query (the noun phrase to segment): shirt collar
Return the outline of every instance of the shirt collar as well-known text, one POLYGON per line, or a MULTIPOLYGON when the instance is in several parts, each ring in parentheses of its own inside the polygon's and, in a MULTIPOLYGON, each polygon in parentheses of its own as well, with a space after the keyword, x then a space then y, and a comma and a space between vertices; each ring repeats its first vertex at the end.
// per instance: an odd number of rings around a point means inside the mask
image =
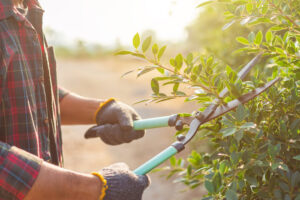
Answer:
MULTIPOLYGON (((13 15, 16 16, 17 16, 18 21, 23 19, 19 12, 16 8, 14 8, 12 0, 0 0, 0 20, 6 19, 7 18, 13 15)), ((40 5, 38 1, 39 0, 24 0, 23 4, 28 10, 33 9, 37 9, 43 12, 43 10, 40 5)))

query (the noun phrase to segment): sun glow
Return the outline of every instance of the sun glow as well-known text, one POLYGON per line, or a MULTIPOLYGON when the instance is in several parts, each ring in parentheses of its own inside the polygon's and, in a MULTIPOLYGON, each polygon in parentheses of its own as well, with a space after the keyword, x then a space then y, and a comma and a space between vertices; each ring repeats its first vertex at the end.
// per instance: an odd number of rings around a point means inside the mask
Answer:
POLYGON ((126 45, 131 43, 131 39, 136 32, 142 33, 146 30, 153 30, 156 34, 157 38, 161 40, 168 40, 177 41, 185 39, 185 28, 196 16, 199 10, 195 8, 199 0, 112 0, 40 0, 45 11, 44 18, 44 27, 50 27, 63 35, 66 40, 81 39, 86 41, 99 43, 103 45, 111 45, 115 44, 117 40, 126 45))

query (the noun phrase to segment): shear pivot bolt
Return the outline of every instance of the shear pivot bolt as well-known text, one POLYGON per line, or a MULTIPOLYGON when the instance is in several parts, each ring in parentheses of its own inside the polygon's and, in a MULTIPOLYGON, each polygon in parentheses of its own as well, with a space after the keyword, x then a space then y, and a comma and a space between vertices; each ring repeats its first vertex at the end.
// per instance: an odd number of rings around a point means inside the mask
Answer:
POLYGON ((176 130, 182 130, 183 128, 183 122, 180 120, 177 121, 175 126, 176 130))
POLYGON ((179 141, 183 141, 185 138, 185 136, 181 134, 177 136, 177 140, 179 141))

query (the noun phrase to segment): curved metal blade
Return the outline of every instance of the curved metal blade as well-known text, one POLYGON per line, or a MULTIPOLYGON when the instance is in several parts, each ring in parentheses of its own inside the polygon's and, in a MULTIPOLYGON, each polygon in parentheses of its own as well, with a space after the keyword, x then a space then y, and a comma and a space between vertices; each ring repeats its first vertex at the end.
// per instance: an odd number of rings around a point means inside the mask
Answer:
POLYGON ((275 79, 265 84, 264 86, 257 88, 254 90, 244 95, 243 95, 237 99, 231 101, 225 105, 222 105, 218 107, 215 111, 209 118, 204 120, 204 122, 206 122, 218 117, 234 109, 240 105, 245 103, 256 97, 269 88, 277 82, 281 78, 275 78, 275 79))
MULTIPOLYGON (((238 76, 241 80, 245 80, 244 79, 246 76, 255 65, 256 64, 257 64, 263 53, 259 53, 259 54, 255 56, 252 60, 243 67, 238 74, 238 76)), ((222 98, 223 98, 227 95, 228 91, 228 90, 229 89, 225 88, 220 92, 219 96, 222 98)))
POLYGON ((204 117, 202 122, 197 118, 194 117, 182 118, 183 122, 190 125, 190 128, 185 138, 185 139, 181 142, 185 144, 187 143, 193 138, 197 131, 200 126, 201 125, 226 113, 236 108, 240 105, 245 103, 256 97, 276 83, 281 78, 275 78, 275 79, 267 83, 263 86, 256 89, 244 95, 243 95, 237 99, 231 101, 225 105, 222 105, 216 108, 216 109, 209 117, 205 118, 204 117))
MULTIPOLYGON (((257 96, 261 93, 268 89, 270 87, 277 82, 280 78, 277 78, 269 82, 263 86, 244 95, 239 98, 232 101, 228 103, 217 108, 213 114, 207 119, 204 121, 206 122, 218 117, 235 108, 239 105, 245 103, 250 100, 257 96)), ((189 117, 180 117, 179 120, 180 120, 186 125, 190 125, 191 123, 195 118, 196 117, 191 116, 187 116, 189 117)))
MULTIPOLYGON (((209 118, 215 111, 219 105, 219 101, 221 101, 217 98, 216 98, 211 105, 210 105, 202 112, 200 116, 197 116, 197 118, 201 121, 203 121, 203 119, 209 119, 209 118)), ((249 72, 258 61, 260 58, 262 54, 263 53, 261 53, 256 56, 245 66, 242 69, 238 74, 238 77, 243 80, 249 72)), ((228 93, 228 88, 226 87, 220 92, 219 96, 220 98, 224 98, 228 93)))

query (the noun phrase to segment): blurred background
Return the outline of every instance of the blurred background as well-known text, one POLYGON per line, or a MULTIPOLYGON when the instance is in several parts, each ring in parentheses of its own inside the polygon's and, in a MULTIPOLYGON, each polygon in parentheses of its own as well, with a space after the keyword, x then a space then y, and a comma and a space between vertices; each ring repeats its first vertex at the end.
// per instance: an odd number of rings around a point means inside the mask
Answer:
MULTIPOLYGON (((135 33, 139 32, 143 39, 150 35, 159 46, 168 45, 165 55, 166 59, 181 52, 185 55, 189 52, 196 51, 210 53, 230 65, 240 65, 239 60, 232 59, 232 49, 236 49, 236 44, 231 44, 229 38, 233 38, 238 33, 242 36, 243 29, 239 28, 237 32, 233 26, 230 32, 221 30, 226 22, 223 16, 221 8, 215 6, 198 9, 195 7, 203 1, 199 0, 114 0, 107 1, 101 0, 50 0, 39 0, 44 10, 44 28, 49 44, 54 46, 57 60, 59 84, 69 90, 83 96, 106 99, 110 97, 114 97, 136 108, 143 118, 162 116, 182 112, 192 112, 198 107, 191 103, 187 104, 181 99, 158 104, 142 104, 132 105, 137 101, 147 98, 151 95, 150 79, 154 74, 149 74, 137 79, 134 74, 121 78, 122 74, 137 67, 148 65, 142 61, 128 56, 122 57, 113 56, 113 53, 121 49, 126 50, 132 50, 132 39, 135 33)), ((64 126, 63 131, 64 155, 66 168, 82 172, 91 172, 116 162, 126 162, 132 170, 171 144, 175 139, 174 135, 175 130, 166 128, 149 130, 143 139, 128 144, 117 146, 109 146, 97 139, 86 140, 82 137, 89 126, 64 126)), ((203 194, 203 188, 199 188, 185 192, 185 186, 181 184, 175 184, 165 178, 166 172, 151 173, 152 183, 145 193, 143 200, 155 199, 160 200, 173 199, 171 200, 195 199, 203 194)), ((178 156, 186 156, 188 149, 178 156)), ((164 62, 168 65, 167 59, 164 62)), ((195 144, 200 146, 204 144, 195 144)))

